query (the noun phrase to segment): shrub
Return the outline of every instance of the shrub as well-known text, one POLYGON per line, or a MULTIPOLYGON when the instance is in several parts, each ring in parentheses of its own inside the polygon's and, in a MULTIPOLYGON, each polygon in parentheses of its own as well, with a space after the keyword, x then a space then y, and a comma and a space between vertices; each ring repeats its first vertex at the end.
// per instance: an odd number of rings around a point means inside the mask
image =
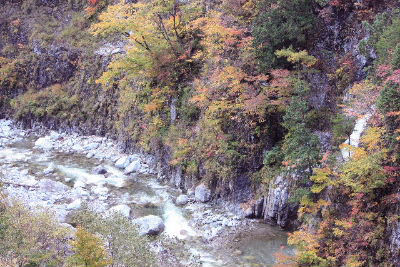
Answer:
POLYGON ((20 96, 12 100, 11 103, 12 106, 16 112, 16 117, 21 118, 27 116, 34 116, 39 118, 46 117, 52 117, 65 118, 74 115, 70 112, 73 107, 77 105, 78 101, 77 96, 71 96, 63 90, 62 85, 58 84, 49 87, 44 89, 40 91, 31 90, 20 96))
POLYGON ((71 242, 74 253, 70 258, 71 263, 76 266, 95 267, 102 267, 106 266, 111 262, 104 247, 102 239, 80 227, 78 227, 76 234, 75 240, 71 242))
POLYGON ((0 210, 0 260, 5 262, 10 266, 16 264, 16 266, 24 266, 28 264, 35 266, 61 266, 65 259, 64 256, 68 250, 66 245, 69 234, 69 229, 59 226, 51 214, 45 211, 39 211, 33 212, 17 201, 7 201, 2 202, 0 210))

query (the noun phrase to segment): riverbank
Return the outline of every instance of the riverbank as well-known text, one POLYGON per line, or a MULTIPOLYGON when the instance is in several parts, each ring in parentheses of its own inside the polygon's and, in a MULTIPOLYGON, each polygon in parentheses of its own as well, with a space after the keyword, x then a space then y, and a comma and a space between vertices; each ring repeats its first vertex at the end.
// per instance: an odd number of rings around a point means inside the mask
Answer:
POLYGON ((273 253, 286 244, 286 234, 277 229, 243 217, 229 209, 227 205, 219 205, 199 202, 193 190, 187 196, 187 205, 176 205, 176 198, 185 192, 160 183, 157 179, 155 159, 148 155, 134 154, 128 155, 122 152, 114 141, 98 136, 82 136, 75 134, 58 133, 54 131, 48 132, 44 129, 26 130, 19 128, 11 121, 0 120, 0 169, 4 192, 10 197, 17 198, 33 209, 43 207, 54 212, 59 222, 67 226, 71 213, 86 204, 96 212, 103 213, 118 211, 133 220, 149 215, 160 216, 165 226, 164 230, 153 242, 153 247, 163 262, 173 262, 188 266, 249 266, 245 264, 262 264, 258 266, 270 266, 273 261, 273 253), (174 246, 167 247, 169 240, 175 240, 174 246))

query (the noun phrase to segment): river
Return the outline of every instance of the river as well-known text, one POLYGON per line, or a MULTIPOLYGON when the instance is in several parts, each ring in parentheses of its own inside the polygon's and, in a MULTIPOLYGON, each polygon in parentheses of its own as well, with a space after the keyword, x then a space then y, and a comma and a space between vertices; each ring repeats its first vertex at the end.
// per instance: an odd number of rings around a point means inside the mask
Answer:
POLYGON ((264 224, 260 221, 245 219, 223 207, 207 203, 198 203, 191 201, 185 206, 175 205, 175 198, 181 193, 178 189, 159 183, 157 176, 146 161, 146 157, 140 159, 143 164, 140 173, 127 175, 120 169, 114 166, 116 159, 125 156, 112 141, 101 137, 87 137, 53 132, 44 138, 36 132, 22 130, 16 127, 10 121, 0 120, 0 180, 5 182, 4 189, 10 196, 18 198, 31 207, 42 206, 54 211, 59 221, 65 223, 70 211, 80 207, 83 202, 87 202, 98 212, 106 212, 112 207, 123 205, 131 218, 152 215, 160 216, 164 221, 165 231, 155 239, 174 239, 179 241, 179 245, 174 248, 176 255, 184 254, 180 260, 183 265, 190 266, 198 265, 206 267, 233 266, 273 266, 275 253, 279 251, 292 255, 293 250, 287 246, 287 233, 275 227, 264 224), (106 174, 94 174, 92 170, 101 165, 106 170, 106 174), (39 137, 44 141, 38 142, 39 137))

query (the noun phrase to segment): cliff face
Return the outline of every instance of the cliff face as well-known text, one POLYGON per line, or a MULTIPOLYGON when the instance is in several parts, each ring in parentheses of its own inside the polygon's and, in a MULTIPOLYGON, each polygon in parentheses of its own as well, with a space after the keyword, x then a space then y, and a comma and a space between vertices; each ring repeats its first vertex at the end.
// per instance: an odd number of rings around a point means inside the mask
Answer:
MULTIPOLYGON (((307 49, 307 56, 296 54, 292 65, 285 63, 277 66, 276 70, 260 71, 255 61, 245 52, 254 48, 244 41, 247 37, 258 34, 247 21, 270 11, 261 8, 253 15, 245 4, 234 12, 224 6, 239 4, 233 1, 216 2, 204 0, 204 12, 220 8, 225 10, 223 14, 223 32, 228 32, 226 48, 221 52, 218 42, 210 44, 205 42, 208 31, 220 34, 213 28, 196 28, 191 37, 178 37, 176 42, 185 47, 183 55, 178 55, 176 61, 157 55, 159 65, 138 78, 125 69, 105 85, 98 84, 111 62, 123 58, 134 58, 125 46, 134 35, 128 31, 108 36, 94 35, 92 26, 101 20, 99 16, 112 1, 94 1, 94 5, 82 0, 59 1, 53 0, 2 0, 0 10, 0 116, 16 118, 29 128, 38 122, 51 129, 60 129, 71 132, 113 136, 128 151, 138 150, 154 154, 158 160, 157 170, 159 179, 188 192, 201 182, 211 189, 214 199, 228 200, 241 204, 243 215, 254 217, 289 228, 308 227, 316 230, 316 222, 322 221, 327 208, 320 208, 308 222, 296 218, 304 194, 299 196, 299 189, 309 192, 319 181, 310 181, 311 169, 325 164, 329 155, 338 152, 338 146, 353 130, 354 124, 344 129, 339 141, 335 122, 336 116, 345 113, 339 108, 357 98, 352 88, 360 82, 363 88, 370 86, 364 82, 375 79, 380 84, 382 78, 372 74, 382 60, 376 48, 381 46, 376 35, 389 20, 371 25, 382 14, 395 15, 394 8, 399 7, 397 1, 306 1, 315 17, 314 28, 307 30, 307 40, 292 42, 297 50, 307 49), (289 136, 302 131, 290 127, 291 122, 306 127, 308 135, 318 137, 320 157, 300 171, 287 171, 294 165, 282 151, 290 152, 289 136), (309 83, 309 93, 286 91, 292 85, 293 77, 309 83), (290 105, 297 101, 306 103, 300 122, 295 121, 296 108, 289 117, 290 105), (139 82, 144 77, 152 79, 145 86, 139 82), (234 92, 217 98, 227 88, 234 92), (313 63, 300 63, 311 55, 313 63), (213 82, 218 84, 217 88, 205 90, 213 82), (133 90, 140 87, 141 94, 132 95, 133 90), (240 102, 234 111, 226 107, 240 102), (218 54, 218 60, 211 58, 212 53, 218 54), (263 101, 274 103, 266 108, 263 101), (237 30, 231 25, 241 25, 237 30), (268 94, 263 91, 266 86, 269 90, 268 94), (236 84, 247 85, 244 89, 236 84), (240 114, 236 109, 246 110, 240 114), (242 77, 235 83, 236 76, 242 77), (200 38, 192 42, 190 38, 200 38)), ((366 100, 346 108, 358 116, 370 113, 371 117, 366 126, 380 126, 375 112, 376 98, 370 103, 366 100)), ((381 239, 389 242, 393 257, 399 246, 399 224, 388 223, 381 239)), ((337 189, 333 183, 312 195, 312 202, 318 199, 334 203, 337 189)), ((345 215, 349 207, 342 203, 336 203, 337 213, 345 215)), ((335 170, 345 163, 343 158, 336 155, 335 170)), ((312 140, 297 141, 304 148, 312 147, 312 140)), ((277 41, 270 40, 270 44, 277 44, 277 50, 288 47, 284 40, 284 47, 277 41)), ((378 212, 395 216, 398 208, 378 212)), ((389 188, 378 190, 398 192, 394 184, 389 188)), ((206 22, 199 20, 188 31, 206 22)), ((218 19, 208 17, 214 24, 218 19)), ((293 56, 296 51, 286 52, 293 56)))

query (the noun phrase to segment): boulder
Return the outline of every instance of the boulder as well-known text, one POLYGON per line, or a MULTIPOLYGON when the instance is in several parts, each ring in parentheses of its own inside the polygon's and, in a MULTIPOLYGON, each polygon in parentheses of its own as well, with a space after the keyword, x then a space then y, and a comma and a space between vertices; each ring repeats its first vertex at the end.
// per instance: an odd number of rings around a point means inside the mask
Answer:
POLYGON ((63 193, 69 190, 69 187, 66 185, 60 182, 55 181, 48 179, 43 179, 38 182, 37 186, 43 190, 47 192, 58 193, 63 193))
POLYGON ((50 139, 54 141, 59 139, 60 138, 60 134, 59 133, 55 131, 51 131, 50 134, 50 139))
POLYGON ((44 175, 47 175, 55 172, 55 166, 52 162, 43 172, 44 175))
POLYGON ((153 215, 147 215, 149 216, 142 217, 135 220, 134 219, 134 223, 138 225, 139 229, 139 234, 142 235, 157 235, 164 231, 165 226, 162 219, 160 217, 153 215))
POLYGON ((179 195, 176 200, 176 204, 180 206, 186 205, 187 204, 189 200, 187 195, 179 195))
POLYGON ((110 211, 108 212, 113 213, 119 213, 124 216, 127 217, 129 217, 130 216, 131 208, 128 206, 124 204, 121 204, 119 205, 114 206, 108 210, 110 211))
POLYGON ((82 203, 81 199, 77 199, 75 200, 69 204, 67 206, 67 210, 75 210, 80 208, 82 203))
POLYGON ((93 150, 98 148, 99 147, 99 143, 92 143, 88 144, 84 146, 84 150, 93 150))
POLYGON ((211 197, 211 191, 206 185, 202 183, 203 184, 198 185, 195 189, 195 196, 196 200, 204 203, 210 201, 211 197))
POLYGON ((94 174, 106 174, 107 172, 107 170, 104 166, 100 165, 96 167, 95 167, 92 172, 94 174))
POLYGON ((36 140, 35 145, 36 148, 39 148, 45 150, 49 150, 53 148, 53 143, 50 137, 48 136, 44 137, 42 137, 36 140))
POLYGON ((118 168, 122 169, 126 168, 129 164, 130 163, 129 158, 128 156, 124 156, 120 158, 116 161, 115 166, 118 168))
POLYGON ((139 172, 142 166, 140 161, 141 160, 137 159, 135 160, 128 165, 125 169, 124 174, 127 174, 125 175, 135 172, 139 172))

